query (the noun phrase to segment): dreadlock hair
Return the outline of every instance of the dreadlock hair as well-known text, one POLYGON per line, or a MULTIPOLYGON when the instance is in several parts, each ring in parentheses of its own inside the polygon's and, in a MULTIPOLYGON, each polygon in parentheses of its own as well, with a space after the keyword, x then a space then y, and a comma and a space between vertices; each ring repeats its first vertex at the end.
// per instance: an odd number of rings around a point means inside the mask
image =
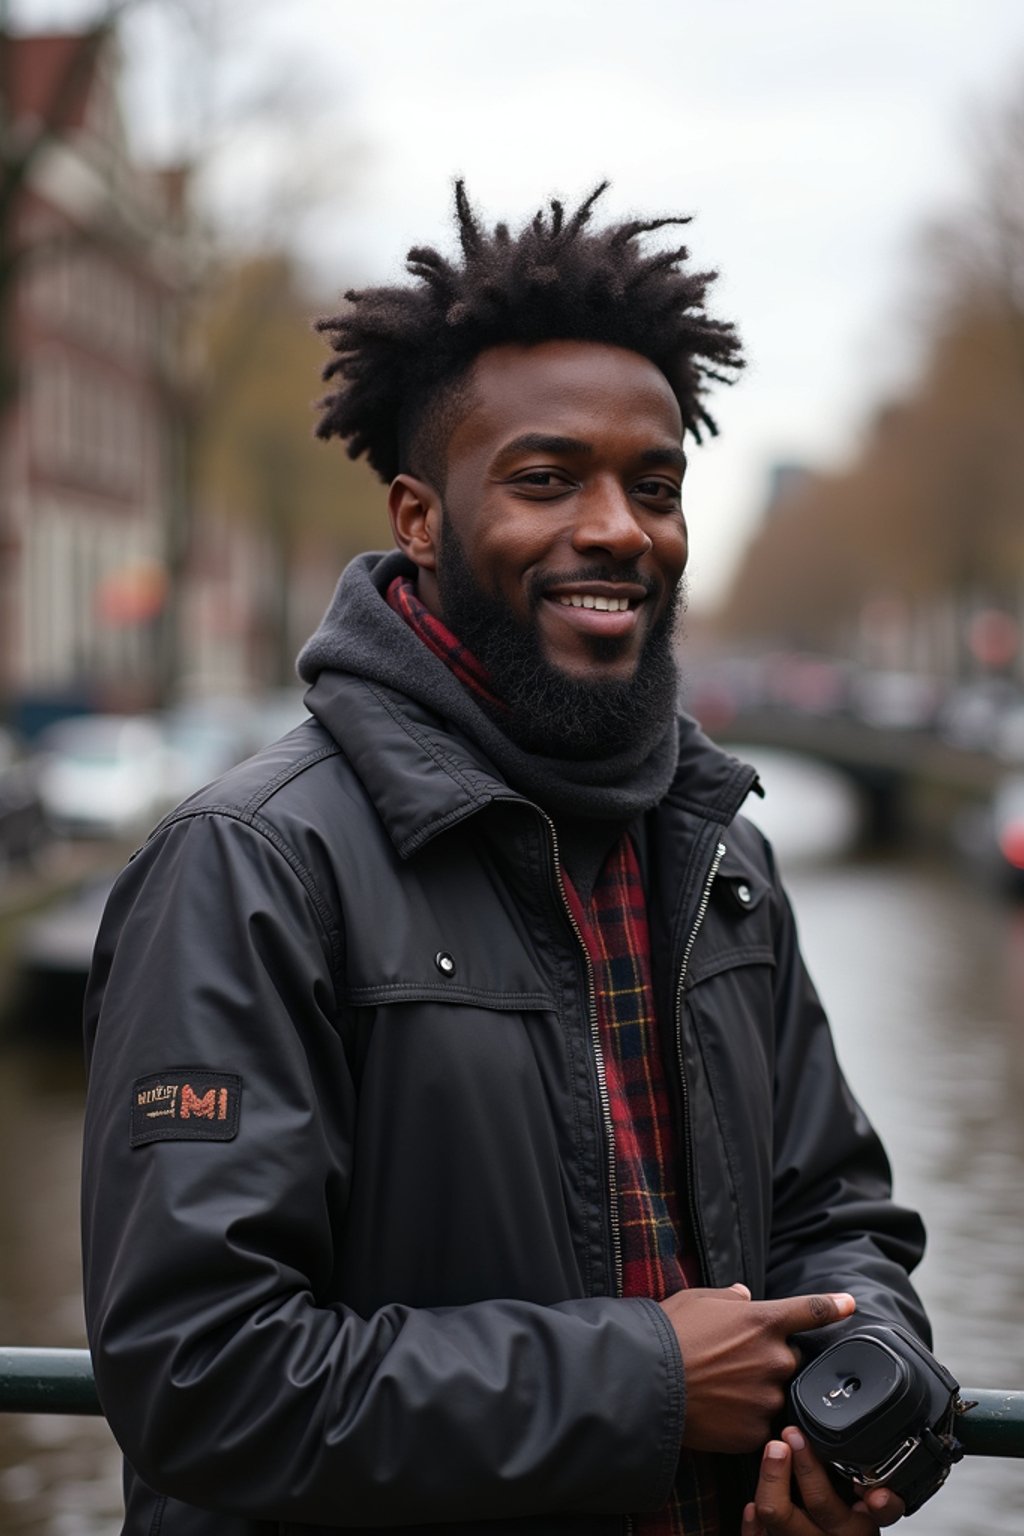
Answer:
POLYGON ((730 384, 743 364, 739 338, 732 324, 707 317, 704 297, 717 272, 686 270, 687 247, 646 253, 637 238, 645 233, 690 222, 688 217, 633 219, 593 232, 589 227, 594 205, 609 184, 601 182, 568 218, 561 202, 554 200, 513 236, 504 222, 488 232, 480 224, 460 179, 455 185, 455 213, 463 260, 455 264, 430 247, 413 247, 406 264, 417 283, 347 291, 348 310, 316 323, 336 355, 323 369, 323 380, 342 382, 319 403, 318 438, 342 437, 353 460, 363 454, 386 484, 402 471, 415 472, 443 490, 446 444, 468 401, 469 372, 476 357, 491 346, 571 339, 619 346, 643 355, 664 373, 679 403, 684 427, 697 441, 718 431, 703 402, 708 381, 730 384))

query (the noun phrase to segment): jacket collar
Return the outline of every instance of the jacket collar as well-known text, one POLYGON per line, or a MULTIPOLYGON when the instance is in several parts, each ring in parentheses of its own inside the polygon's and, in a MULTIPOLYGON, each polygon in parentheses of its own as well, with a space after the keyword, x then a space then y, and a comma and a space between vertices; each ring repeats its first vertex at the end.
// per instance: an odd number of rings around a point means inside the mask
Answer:
MULTIPOLYGON (((341 672, 323 670, 305 696, 308 708, 343 750, 381 818, 401 858, 407 858, 441 832, 496 802, 532 803, 505 784, 498 771, 469 738, 454 732, 436 715, 394 689, 341 672)), ((756 782, 755 770, 714 745, 691 718, 680 716, 680 752, 676 775, 664 801, 712 823, 729 823, 756 782)))
POLYGON ((679 757, 675 776, 665 799, 702 819, 727 825, 736 815, 750 792, 762 793, 756 769, 714 744, 691 717, 681 713, 679 720, 680 734, 679 757))

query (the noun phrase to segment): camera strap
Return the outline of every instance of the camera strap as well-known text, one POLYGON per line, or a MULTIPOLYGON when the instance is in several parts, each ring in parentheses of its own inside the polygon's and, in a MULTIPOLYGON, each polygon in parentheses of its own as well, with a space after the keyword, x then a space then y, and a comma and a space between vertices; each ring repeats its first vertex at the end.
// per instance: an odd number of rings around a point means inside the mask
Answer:
POLYGON ((963 1457, 963 1449, 953 1432, 958 1400, 954 1395, 943 1421, 933 1428, 927 1426, 918 1434, 910 1437, 884 1462, 871 1469, 861 1468, 835 1463, 842 1472, 868 1489, 897 1481, 908 1514, 913 1513, 942 1486, 954 1464, 963 1457))

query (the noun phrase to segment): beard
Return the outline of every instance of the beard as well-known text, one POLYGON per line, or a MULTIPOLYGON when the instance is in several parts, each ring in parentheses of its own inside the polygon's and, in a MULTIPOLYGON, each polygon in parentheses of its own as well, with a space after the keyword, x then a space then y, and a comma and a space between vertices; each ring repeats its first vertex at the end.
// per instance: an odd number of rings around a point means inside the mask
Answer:
MULTIPOLYGON (((503 601, 487 592, 477 582, 449 517, 445 514, 436 575, 444 622, 489 672, 493 689, 506 708, 496 717, 505 733, 526 752, 579 761, 609 757, 646 740, 653 746, 675 716, 679 682, 672 644, 677 623, 685 607, 685 585, 681 580, 643 643, 633 675, 629 679, 576 677, 551 663, 542 651, 535 617, 546 590, 567 582, 628 580, 654 592, 657 584, 635 571, 595 565, 532 579, 528 593, 531 622, 521 624, 503 601)), ((595 662, 615 660, 626 642, 616 637, 593 636, 589 644, 595 662)))

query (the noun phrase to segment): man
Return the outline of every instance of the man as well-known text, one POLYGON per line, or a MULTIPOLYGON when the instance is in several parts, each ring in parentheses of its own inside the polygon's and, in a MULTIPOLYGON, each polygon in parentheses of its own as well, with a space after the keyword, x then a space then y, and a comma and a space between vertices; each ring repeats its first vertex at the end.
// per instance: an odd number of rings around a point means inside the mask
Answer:
POLYGON ((891 1203, 885 1156, 840 1075, 768 847, 738 812, 756 776, 677 718, 673 636, 688 545, 681 505, 684 435, 713 429, 703 391, 740 365, 737 335, 703 309, 711 274, 689 271, 686 251, 648 252, 638 237, 667 219, 591 230, 592 196, 568 219, 558 203, 518 234, 483 230, 458 187, 459 263, 422 248, 409 253, 414 284, 351 294, 348 310, 323 324, 335 351, 319 432, 365 454, 387 484, 396 551, 357 559, 299 662, 313 719, 188 802, 159 827, 115 887, 99 941, 86 1011, 91 1070, 84 1178, 87 1309, 101 1401, 127 1456, 127 1531, 168 1535, 366 1528, 601 1533, 867 1536, 902 1513, 898 1498, 879 1489, 849 1508, 792 1427, 773 1439, 799 1355, 823 1347, 849 1315, 928 1329, 907 1274, 922 1250, 918 1219, 891 1203))

